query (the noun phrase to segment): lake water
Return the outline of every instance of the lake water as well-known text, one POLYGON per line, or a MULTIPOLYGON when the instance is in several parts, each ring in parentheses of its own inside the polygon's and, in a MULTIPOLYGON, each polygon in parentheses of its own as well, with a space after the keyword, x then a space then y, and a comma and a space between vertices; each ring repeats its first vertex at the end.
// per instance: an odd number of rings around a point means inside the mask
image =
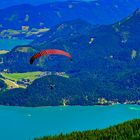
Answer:
POLYGON ((18 45, 27 45, 33 40, 28 40, 26 39, 22 40, 18 39, 0 39, 0 50, 11 50, 13 48, 18 45))
POLYGON ((16 107, 12 107, 0 106, 0 139, 3 140, 10 140, 8 139, 17 140, 31 140, 35 137, 39 137, 40 136, 58 134, 62 132, 64 133, 68 133, 77 130, 84 131, 82 130, 96 129, 96 128, 100 129, 104 128, 129 120, 137 118, 140 118, 140 106, 134 105, 116 105, 112 106, 86 106, 84 107, 80 106, 76 106, 70 107, 72 106, 64 107, 50 107, 34 108, 16 107))

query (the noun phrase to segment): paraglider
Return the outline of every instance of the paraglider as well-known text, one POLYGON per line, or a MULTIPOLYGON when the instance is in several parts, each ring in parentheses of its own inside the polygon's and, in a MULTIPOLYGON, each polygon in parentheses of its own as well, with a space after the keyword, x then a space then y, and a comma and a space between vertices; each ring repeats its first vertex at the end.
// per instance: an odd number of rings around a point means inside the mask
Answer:
POLYGON ((53 84, 51 84, 49 85, 51 90, 53 90, 55 87, 55 85, 53 84))
POLYGON ((39 58, 43 56, 50 55, 62 55, 68 57, 72 62, 72 56, 68 53, 62 50, 52 49, 48 49, 50 50, 44 50, 39 52, 32 56, 30 60, 30 64, 33 64, 34 61, 39 58))

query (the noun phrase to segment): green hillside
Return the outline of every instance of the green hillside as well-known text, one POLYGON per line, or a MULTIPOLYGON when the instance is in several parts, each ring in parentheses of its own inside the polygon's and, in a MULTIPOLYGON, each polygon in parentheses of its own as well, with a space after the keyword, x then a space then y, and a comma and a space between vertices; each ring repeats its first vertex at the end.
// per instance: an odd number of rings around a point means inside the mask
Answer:
POLYGON ((129 121, 112 127, 106 129, 100 130, 91 130, 83 132, 74 132, 70 134, 61 134, 57 136, 51 136, 39 138, 34 139, 37 140, 139 140, 140 138, 140 119, 136 119, 136 120, 129 121))

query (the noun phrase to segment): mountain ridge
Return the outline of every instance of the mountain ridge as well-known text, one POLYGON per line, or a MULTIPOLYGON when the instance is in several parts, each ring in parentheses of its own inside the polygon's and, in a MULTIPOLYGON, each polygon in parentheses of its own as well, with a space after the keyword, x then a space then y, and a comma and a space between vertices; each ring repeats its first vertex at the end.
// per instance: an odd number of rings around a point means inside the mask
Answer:
POLYGON ((1 9, 0 15, 1 23, 1 30, 8 29, 12 29, 19 30, 24 26, 29 26, 29 29, 36 28, 45 27, 50 28, 55 25, 63 22, 68 20, 72 20, 77 18, 81 18, 93 24, 107 24, 114 23, 125 17, 126 17, 135 9, 139 7, 140 7, 140 4, 135 0, 133 0, 133 3, 128 1, 122 0, 125 2, 119 1, 112 1, 114 2, 109 1, 104 7, 103 5, 105 1, 103 0, 102 1, 78 2, 69 1, 61 2, 49 3, 37 6, 33 6, 29 4, 18 5, 4 9, 1 9), (126 4, 130 5, 130 9, 126 8, 126 4), (125 12, 124 11, 123 13, 124 9, 126 9, 125 12))

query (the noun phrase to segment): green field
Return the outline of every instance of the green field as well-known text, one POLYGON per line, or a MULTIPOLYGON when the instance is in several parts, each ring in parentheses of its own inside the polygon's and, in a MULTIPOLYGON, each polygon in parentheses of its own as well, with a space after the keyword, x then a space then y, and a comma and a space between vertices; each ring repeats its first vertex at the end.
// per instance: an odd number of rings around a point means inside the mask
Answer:
POLYGON ((28 72, 26 73, 1 73, 1 77, 2 76, 0 79, 4 81, 7 86, 7 90, 8 89, 12 88, 10 87, 15 88, 26 88, 26 86, 24 85, 19 85, 15 82, 22 80, 23 79, 30 79, 28 80, 33 81, 39 77, 42 73, 43 72, 28 72))
POLYGON ((32 81, 38 78, 40 74, 41 76, 42 72, 28 72, 26 73, 3 73, 2 76, 7 79, 11 80, 18 81, 22 79, 28 79, 32 81))
POLYGON ((0 50, 0 54, 5 54, 9 52, 9 51, 4 50, 0 50))

